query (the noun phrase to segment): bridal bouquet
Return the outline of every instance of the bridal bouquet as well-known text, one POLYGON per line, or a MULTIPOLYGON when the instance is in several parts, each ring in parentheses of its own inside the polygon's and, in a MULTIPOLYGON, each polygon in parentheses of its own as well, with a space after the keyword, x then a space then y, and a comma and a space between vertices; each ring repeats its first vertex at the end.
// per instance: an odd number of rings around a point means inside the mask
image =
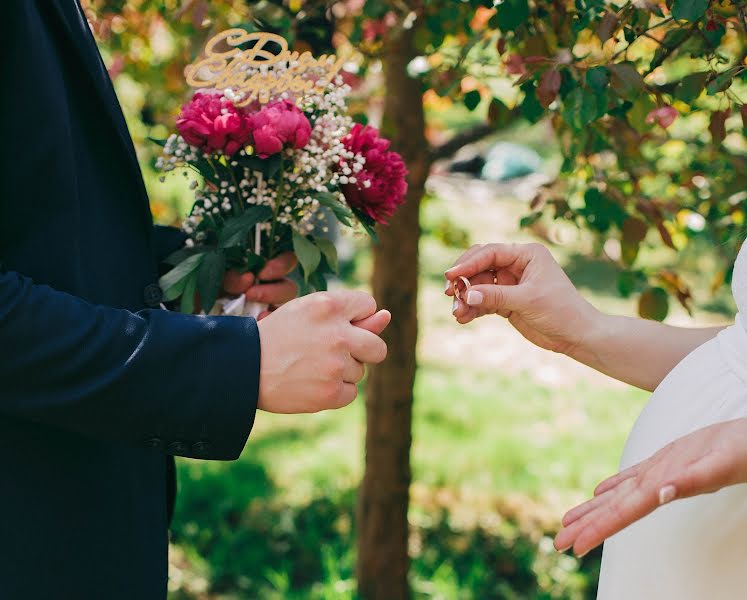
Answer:
POLYGON ((337 251, 325 234, 329 227, 327 219, 335 218, 347 227, 361 226, 373 237, 375 223, 386 223, 404 199, 407 189, 405 164, 373 127, 356 125, 346 113, 345 99, 350 90, 338 73, 342 63, 330 56, 317 59, 287 50, 287 41, 273 34, 229 30, 208 42, 205 59, 187 68, 187 80, 198 89, 176 120, 176 132, 166 140, 156 166, 164 172, 179 170, 200 175, 191 185, 195 192, 195 203, 182 228, 187 237, 186 246, 167 260, 174 268, 160 280, 166 301, 181 299, 181 311, 193 313, 197 296, 203 311, 213 314, 256 315, 262 308, 247 305, 244 298, 220 298, 222 282, 227 269, 258 274, 267 261, 288 250, 295 254, 306 282, 315 290, 326 290, 326 275, 337 272, 337 251))

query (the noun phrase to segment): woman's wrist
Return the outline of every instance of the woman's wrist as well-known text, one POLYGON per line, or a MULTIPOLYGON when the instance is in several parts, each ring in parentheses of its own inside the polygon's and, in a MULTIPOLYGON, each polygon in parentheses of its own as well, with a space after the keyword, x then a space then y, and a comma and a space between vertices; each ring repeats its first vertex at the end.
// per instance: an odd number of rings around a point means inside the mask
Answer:
POLYGON ((601 312, 590 304, 588 304, 582 320, 577 342, 570 347, 567 354, 570 358, 599 370, 604 361, 605 349, 609 348, 611 338, 616 337, 616 333, 619 329, 621 317, 614 316, 601 312))

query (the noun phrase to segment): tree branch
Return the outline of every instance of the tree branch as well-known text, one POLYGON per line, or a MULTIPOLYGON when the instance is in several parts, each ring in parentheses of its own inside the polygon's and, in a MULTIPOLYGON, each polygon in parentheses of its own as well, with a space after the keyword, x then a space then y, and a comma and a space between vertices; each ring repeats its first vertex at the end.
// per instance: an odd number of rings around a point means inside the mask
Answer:
POLYGON ((431 148, 429 152, 432 161, 448 158, 457 152, 458 150, 467 145, 482 140, 498 130, 497 128, 488 124, 481 124, 460 132, 455 135, 448 141, 440 145, 431 148))

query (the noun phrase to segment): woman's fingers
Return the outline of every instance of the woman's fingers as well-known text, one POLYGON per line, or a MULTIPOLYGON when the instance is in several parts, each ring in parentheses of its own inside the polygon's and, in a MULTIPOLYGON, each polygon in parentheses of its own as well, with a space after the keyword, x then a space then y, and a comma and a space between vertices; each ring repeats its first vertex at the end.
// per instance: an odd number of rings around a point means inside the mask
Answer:
POLYGON ((530 261, 541 246, 534 244, 488 244, 471 253, 465 253, 457 265, 446 271, 445 277, 452 281, 461 276, 470 277, 485 271, 495 271, 509 267, 523 269, 530 261))
POLYGON ((234 295, 239 295, 246 292, 256 281, 254 274, 250 273, 241 273, 232 270, 225 273, 223 284, 223 289, 228 293, 234 295))
POLYGON ((580 531, 574 542, 574 551, 581 557, 610 537, 654 511, 659 506, 658 495, 651 490, 636 485, 630 492, 616 494, 609 502, 603 504, 587 516, 588 522, 580 531))
POLYGON ((459 324, 466 324, 482 315, 480 315, 478 310, 471 307, 464 302, 464 300, 459 300, 455 298, 452 307, 452 313, 459 324))
POLYGON ((563 527, 567 528, 580 519, 590 513, 602 504, 608 501, 608 495, 614 493, 614 490, 610 490, 604 495, 597 496, 583 503, 568 511, 563 517, 561 521, 563 527))
POLYGON ((520 285, 478 285, 473 287, 467 292, 465 300, 466 304, 470 306, 486 313, 496 313, 500 311, 508 312, 520 310, 525 306, 527 300, 524 288, 520 285))
MULTIPOLYGON (((512 273, 505 269, 495 272, 494 283, 497 285, 515 285, 519 282, 512 273)), ((509 318, 513 311, 506 309, 500 309, 495 312, 503 318, 509 318)))
POLYGON ((594 490, 594 495, 598 496, 617 486, 620 483, 625 480, 635 476, 641 471, 641 464, 638 464, 623 471, 601 482, 594 490))
POLYGON ((264 268, 259 274, 258 279, 261 281, 272 281, 284 278, 297 266, 297 257, 291 252, 287 252, 268 261, 264 268))
MULTIPOLYGON (((455 261, 454 266, 458 265, 469 259, 472 256, 481 251, 484 246, 482 245, 474 245, 461 256, 455 261)), ((447 279, 446 284, 445 293, 450 296, 454 296, 453 283, 450 279, 447 279)), ((476 277, 480 274, 475 274, 476 277)))
POLYGON ((247 300, 257 302, 274 305, 280 305, 288 302, 296 298, 298 291, 296 283, 288 279, 284 279, 276 282, 264 284, 262 283, 251 286, 245 293, 247 300))
MULTIPOLYGON (((460 299, 455 297, 453 302, 452 311, 455 317, 460 324, 465 324, 479 317, 497 313, 501 316, 506 317, 510 316, 510 310, 502 310, 496 311, 490 310, 490 307, 483 308, 470 306, 467 302, 467 295, 470 289, 475 286, 484 285, 491 285, 497 282, 500 284, 511 285, 516 283, 516 278, 510 273, 504 270, 498 272, 488 271, 477 274, 469 279, 471 288, 467 289, 461 288, 460 299)), ((448 295, 453 295, 453 289, 449 289, 448 295)))
POLYGON ((621 483, 619 487, 612 491, 599 497, 592 509, 559 532, 555 540, 555 545, 560 551, 573 547, 578 556, 582 556, 611 536, 653 511, 659 504, 658 495, 647 486, 642 486, 638 480, 628 479, 621 483))

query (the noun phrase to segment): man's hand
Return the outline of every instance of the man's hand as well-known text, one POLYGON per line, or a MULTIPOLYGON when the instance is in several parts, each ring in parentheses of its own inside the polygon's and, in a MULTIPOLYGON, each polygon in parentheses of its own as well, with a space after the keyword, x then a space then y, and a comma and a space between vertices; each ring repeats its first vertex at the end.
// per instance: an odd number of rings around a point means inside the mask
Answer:
MULTIPOLYGON (((248 301, 265 303, 271 307, 277 307, 295 298, 298 292, 296 284, 285 277, 296 267, 297 259, 293 253, 287 252, 269 261, 257 277, 250 273, 239 273, 235 271, 229 271, 224 278, 223 287, 226 292, 233 295, 245 294, 248 301)), ((267 316, 269 311, 260 314, 260 318, 267 316)))
POLYGON ((555 540, 555 548, 564 551, 573 547, 576 554, 582 556, 611 536, 663 505, 678 499, 714 492, 724 487, 747 482, 747 419, 738 419, 704 428, 673 442, 645 461, 601 483, 596 489, 594 498, 568 512, 563 519, 563 528, 555 540))
POLYGON ((388 326, 391 316, 386 310, 377 312, 375 300, 368 294, 360 292, 330 292, 313 294, 286 304, 260 322, 261 358, 259 408, 268 412, 289 414, 318 412, 324 410, 341 408, 351 403, 357 396, 357 384, 365 374, 364 363, 380 363, 386 358, 387 346, 378 335, 388 326))

